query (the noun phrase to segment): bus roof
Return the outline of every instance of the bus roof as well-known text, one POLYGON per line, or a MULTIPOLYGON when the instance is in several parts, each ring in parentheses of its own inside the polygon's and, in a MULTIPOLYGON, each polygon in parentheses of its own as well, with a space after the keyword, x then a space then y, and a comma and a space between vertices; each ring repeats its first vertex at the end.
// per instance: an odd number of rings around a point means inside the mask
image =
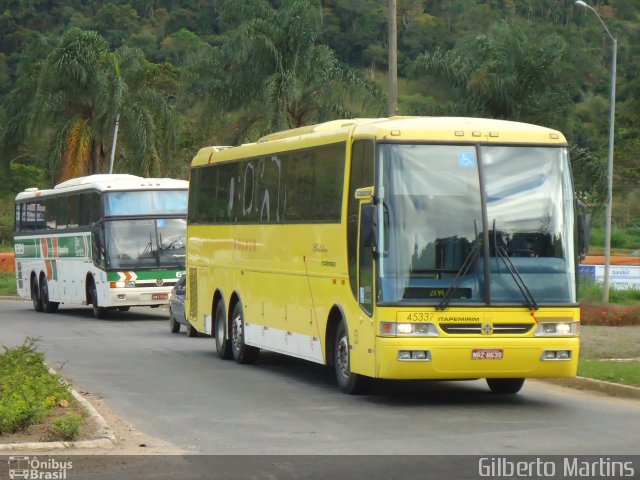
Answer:
POLYGON ((73 178, 56 185, 53 189, 47 189, 29 188, 17 195, 16 200, 27 198, 69 193, 76 191, 117 191, 140 190, 188 190, 188 181, 168 178, 145 178, 133 175, 125 174, 95 174, 95 175, 73 178))
POLYGON ((374 138, 380 141, 405 142, 448 142, 471 143, 551 144, 566 145, 566 139, 559 131, 531 124, 502 120, 467 117, 409 117, 397 116, 388 118, 365 118, 336 120, 274 133, 264 136, 254 143, 243 144, 237 147, 206 147, 201 149, 193 160, 192 166, 197 166, 218 161, 230 160, 242 157, 258 156, 280 151, 309 146, 336 141, 344 141, 350 138, 374 138))

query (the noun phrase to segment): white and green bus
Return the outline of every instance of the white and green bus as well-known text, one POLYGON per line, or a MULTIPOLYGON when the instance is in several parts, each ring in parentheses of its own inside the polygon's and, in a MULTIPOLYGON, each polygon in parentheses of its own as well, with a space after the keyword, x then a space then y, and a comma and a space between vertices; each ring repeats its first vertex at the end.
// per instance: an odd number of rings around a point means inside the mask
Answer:
POLYGON ((125 174, 110 175, 102 174, 71 179, 46 190, 31 188, 18 194, 15 201, 15 242, 17 292, 21 297, 31 298, 35 311, 56 312, 60 304, 92 305, 95 318, 103 318, 112 310, 126 311, 133 306, 160 306, 168 303, 170 291, 185 270, 186 221, 188 190, 188 181, 163 178, 143 178, 125 174))

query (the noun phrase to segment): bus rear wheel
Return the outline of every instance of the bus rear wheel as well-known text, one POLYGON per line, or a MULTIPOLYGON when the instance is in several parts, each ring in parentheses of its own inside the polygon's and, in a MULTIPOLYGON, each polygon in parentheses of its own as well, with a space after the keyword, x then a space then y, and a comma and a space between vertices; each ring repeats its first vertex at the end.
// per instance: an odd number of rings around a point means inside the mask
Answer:
POLYGON ((518 393, 521 389, 524 383, 525 379, 521 378, 487 378, 486 380, 489 387, 492 393, 499 394, 514 394, 518 393))
POLYGON ((238 302, 233 309, 231 329, 231 344, 233 356, 236 361, 241 364, 254 364, 258 357, 260 351, 259 348, 247 345, 244 340, 244 320, 242 303, 238 302))
POLYGON ((226 333, 226 319, 225 308, 223 302, 219 301, 216 306, 215 313, 215 344, 218 357, 224 360, 232 359, 233 355, 231 345, 226 333))
POLYGON ((351 372, 350 365, 350 351, 346 326, 344 321, 341 321, 336 332, 334 347, 334 364, 336 377, 338 385, 341 391, 348 394, 356 395, 366 393, 372 384, 370 378, 351 372))
POLYGON ((58 310, 59 302, 52 302, 49 298, 48 283, 47 278, 43 276, 40 283, 40 295, 42 306, 42 310, 47 313, 54 313, 58 310))
POLYGON ((43 312, 43 306, 37 279, 34 275, 31 280, 31 297, 33 305, 35 311, 39 312, 43 312))

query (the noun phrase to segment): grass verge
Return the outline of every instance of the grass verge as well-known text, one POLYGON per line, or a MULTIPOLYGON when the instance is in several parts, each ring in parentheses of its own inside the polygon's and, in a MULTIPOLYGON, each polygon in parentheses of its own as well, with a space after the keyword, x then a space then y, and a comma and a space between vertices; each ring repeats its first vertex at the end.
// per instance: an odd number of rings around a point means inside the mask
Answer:
POLYGON ((73 440, 78 437, 83 417, 83 411, 71 394, 70 386, 60 375, 51 373, 44 361, 44 354, 36 350, 37 339, 27 338, 22 345, 12 348, 4 347, 4 353, 0 354, 0 436, 10 439, 11 435, 25 430, 35 425, 40 425, 44 440, 73 440))
POLYGON ((578 375, 585 377, 633 386, 640 387, 640 361, 594 360, 584 360, 579 362, 578 375))
POLYGON ((10 272, 0 271, 0 296, 11 296, 16 295, 16 276, 15 272, 10 272))

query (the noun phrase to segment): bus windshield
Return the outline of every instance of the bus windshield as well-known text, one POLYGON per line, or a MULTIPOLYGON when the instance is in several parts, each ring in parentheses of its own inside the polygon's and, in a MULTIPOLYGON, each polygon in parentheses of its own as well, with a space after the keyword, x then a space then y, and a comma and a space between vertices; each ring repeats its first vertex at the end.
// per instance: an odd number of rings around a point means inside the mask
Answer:
POLYGON ((144 191, 122 191, 110 192, 105 194, 105 216, 157 215, 163 215, 186 214, 187 210, 188 194, 187 190, 180 190, 176 191, 172 190, 144 191))
POLYGON ((448 304, 485 303, 530 305, 575 302, 575 276, 572 205, 573 200, 567 151, 564 147, 382 144, 378 146, 378 242, 378 303, 441 303, 446 295, 448 304))
POLYGON ((173 268, 184 269, 186 253, 185 249, 186 241, 186 219, 180 219, 172 218, 166 219, 111 220, 105 222, 104 228, 106 249, 107 267, 111 269, 124 269, 137 270, 147 268, 173 268))

